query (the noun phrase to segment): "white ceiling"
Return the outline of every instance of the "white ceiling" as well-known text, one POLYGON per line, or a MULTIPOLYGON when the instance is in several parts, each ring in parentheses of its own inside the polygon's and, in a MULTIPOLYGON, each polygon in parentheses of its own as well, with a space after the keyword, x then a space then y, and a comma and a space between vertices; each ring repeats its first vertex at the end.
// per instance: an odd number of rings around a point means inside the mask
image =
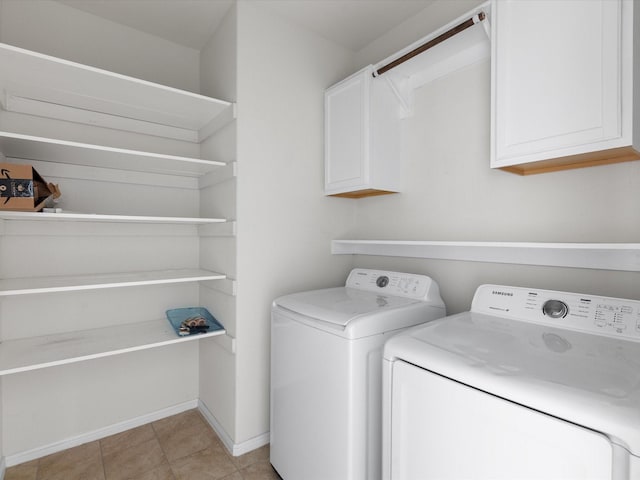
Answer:
MULTIPOLYGON (((259 2, 261 6, 269 7, 283 17, 351 50, 357 51, 434 2, 436 0, 248 0, 259 2)), ((191 48, 201 49, 236 0, 57 0, 61 3, 191 48)))

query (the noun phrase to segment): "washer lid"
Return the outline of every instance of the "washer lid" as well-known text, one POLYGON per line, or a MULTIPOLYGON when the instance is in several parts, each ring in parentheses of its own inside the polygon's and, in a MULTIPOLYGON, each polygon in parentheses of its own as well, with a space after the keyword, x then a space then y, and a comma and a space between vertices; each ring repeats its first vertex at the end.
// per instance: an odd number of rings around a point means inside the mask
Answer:
POLYGON ((373 292, 345 287, 338 287, 291 294, 279 298, 274 301, 275 305, 292 311, 304 316, 343 327, 356 318, 367 315, 371 315, 391 309, 418 303, 425 303, 415 299, 396 296, 378 294, 373 292))
POLYGON ((640 343, 519 321, 486 314, 466 312, 426 324, 397 335, 387 342, 384 355, 387 360, 403 360, 478 389, 600 432, 635 455, 640 456, 640 343))

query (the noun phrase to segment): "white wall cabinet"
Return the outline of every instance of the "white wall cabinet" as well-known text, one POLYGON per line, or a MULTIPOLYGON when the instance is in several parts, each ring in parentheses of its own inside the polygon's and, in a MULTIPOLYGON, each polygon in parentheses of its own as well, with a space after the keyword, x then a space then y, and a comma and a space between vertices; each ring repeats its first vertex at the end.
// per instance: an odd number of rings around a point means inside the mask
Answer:
MULTIPOLYGON (((2 426, 5 438, 3 454, 11 465, 38 455, 39 449, 50 454, 52 443, 63 449, 66 441, 180 404, 186 400, 197 401, 198 381, 198 357, 197 340, 225 334, 224 330, 190 337, 177 337, 164 315, 165 309, 210 304, 201 292, 210 289, 233 295, 235 282, 222 273, 203 268, 199 253, 200 237, 234 236, 233 218, 201 217, 200 190, 235 176, 235 165, 200 157, 201 143, 236 118, 234 104, 0 44, 0 158, 10 163, 30 163, 49 181, 61 184, 63 213, 0 212, 0 373, 5 400, 2 426), (43 367, 68 368, 68 364, 102 358, 100 365, 75 369, 65 393, 60 385, 34 396, 43 367), (165 347, 161 354, 153 354, 130 371, 108 362, 107 357, 165 347), (84 403, 100 405, 100 415, 65 402, 46 401, 52 399, 81 396, 84 403), (44 421, 16 416, 17 404, 27 410, 48 412, 44 421), (105 386, 110 384, 109 377, 132 385, 126 396, 105 386), (176 374, 173 366, 185 361, 194 373, 176 374), (71 418, 75 421, 57 425, 57 418, 71 418), (20 432, 40 432, 29 436, 20 432)), ((50 375, 67 376, 58 370, 50 375)))
POLYGON ((325 93, 325 194, 353 198, 394 193, 401 191, 402 173, 402 158, 401 119, 412 115, 414 91, 433 80, 487 58, 490 53, 488 29, 489 4, 485 3, 378 63, 365 68, 327 89, 325 93))
POLYGON ((638 28, 640 15, 631 0, 597 0, 577 2, 570 0, 494 0, 492 4, 493 19, 492 32, 492 121, 491 166, 520 174, 527 174, 640 159, 639 84, 633 81, 639 53, 633 44, 633 28, 638 28))
POLYGON ((373 78, 373 67, 369 66, 327 89, 325 93, 325 194, 329 195, 353 198, 394 193, 400 191, 401 172, 400 167, 400 107, 390 87, 383 79, 373 78))

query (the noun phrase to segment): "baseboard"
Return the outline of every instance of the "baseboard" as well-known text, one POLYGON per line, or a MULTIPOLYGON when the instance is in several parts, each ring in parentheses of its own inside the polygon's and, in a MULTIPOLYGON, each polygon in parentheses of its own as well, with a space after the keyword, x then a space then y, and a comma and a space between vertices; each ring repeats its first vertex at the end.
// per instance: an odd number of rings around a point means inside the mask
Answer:
POLYGON ((5 462, 5 458, 3 457, 1 458, 0 459, 0 480, 4 480, 5 476, 6 468, 5 462))
POLYGON ((247 453, 270 443, 270 432, 265 433, 238 444, 234 444, 233 455, 238 456, 247 453))
POLYGON ((268 432, 238 444, 235 444, 229 435, 211 412, 203 402, 198 401, 198 408, 212 428, 217 434, 229 452, 234 456, 239 456, 261 447, 269 443, 270 443, 270 433, 268 432))
POLYGON ((0 465, 2 475, 0 479, 4 478, 4 471, 5 467, 9 467, 33 460, 54 453, 100 439, 165 418, 198 407, 198 400, 192 400, 125 421, 118 423, 80 435, 34 449, 5 457, 0 465))

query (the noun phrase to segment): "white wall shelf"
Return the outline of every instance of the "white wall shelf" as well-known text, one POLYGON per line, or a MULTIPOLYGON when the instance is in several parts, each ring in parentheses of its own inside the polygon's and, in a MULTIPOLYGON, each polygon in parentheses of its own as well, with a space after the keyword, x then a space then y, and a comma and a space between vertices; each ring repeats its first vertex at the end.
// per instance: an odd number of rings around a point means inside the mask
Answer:
POLYGON ((72 332, 5 341, 0 344, 0 376, 115 355, 205 338, 224 335, 226 330, 219 330, 208 333, 180 337, 175 332, 167 319, 163 319, 72 332))
POLYGON ((165 284, 214 280, 224 280, 227 275, 198 269, 180 269, 176 270, 168 270, 144 272, 102 274, 94 275, 62 276, 33 277, 27 278, 0 279, 0 297, 29 294, 64 292, 110 288, 165 284))
POLYGON ((197 177, 226 166, 226 163, 210 160, 148 152, 102 146, 0 131, 0 151, 7 157, 20 159, 41 161, 133 171, 139 171, 147 173, 158 173, 197 177))
POLYGON ((0 219, 7 220, 40 221, 51 221, 115 223, 136 223, 190 225, 224 224, 227 219, 219 218, 176 217, 146 216, 120 215, 77 213, 65 213, 29 212, 0 211, 0 219))
POLYGON ((130 131, 179 139, 197 143, 234 118, 234 104, 192 93, 38 53, 5 44, 0 44, 0 90, 5 93, 1 101, 5 110, 130 131))
POLYGON ((421 241, 365 240, 333 240, 332 245, 332 254, 348 254, 390 256, 497 263, 580 268, 640 272, 640 243, 536 243, 514 242, 467 242, 421 241))

